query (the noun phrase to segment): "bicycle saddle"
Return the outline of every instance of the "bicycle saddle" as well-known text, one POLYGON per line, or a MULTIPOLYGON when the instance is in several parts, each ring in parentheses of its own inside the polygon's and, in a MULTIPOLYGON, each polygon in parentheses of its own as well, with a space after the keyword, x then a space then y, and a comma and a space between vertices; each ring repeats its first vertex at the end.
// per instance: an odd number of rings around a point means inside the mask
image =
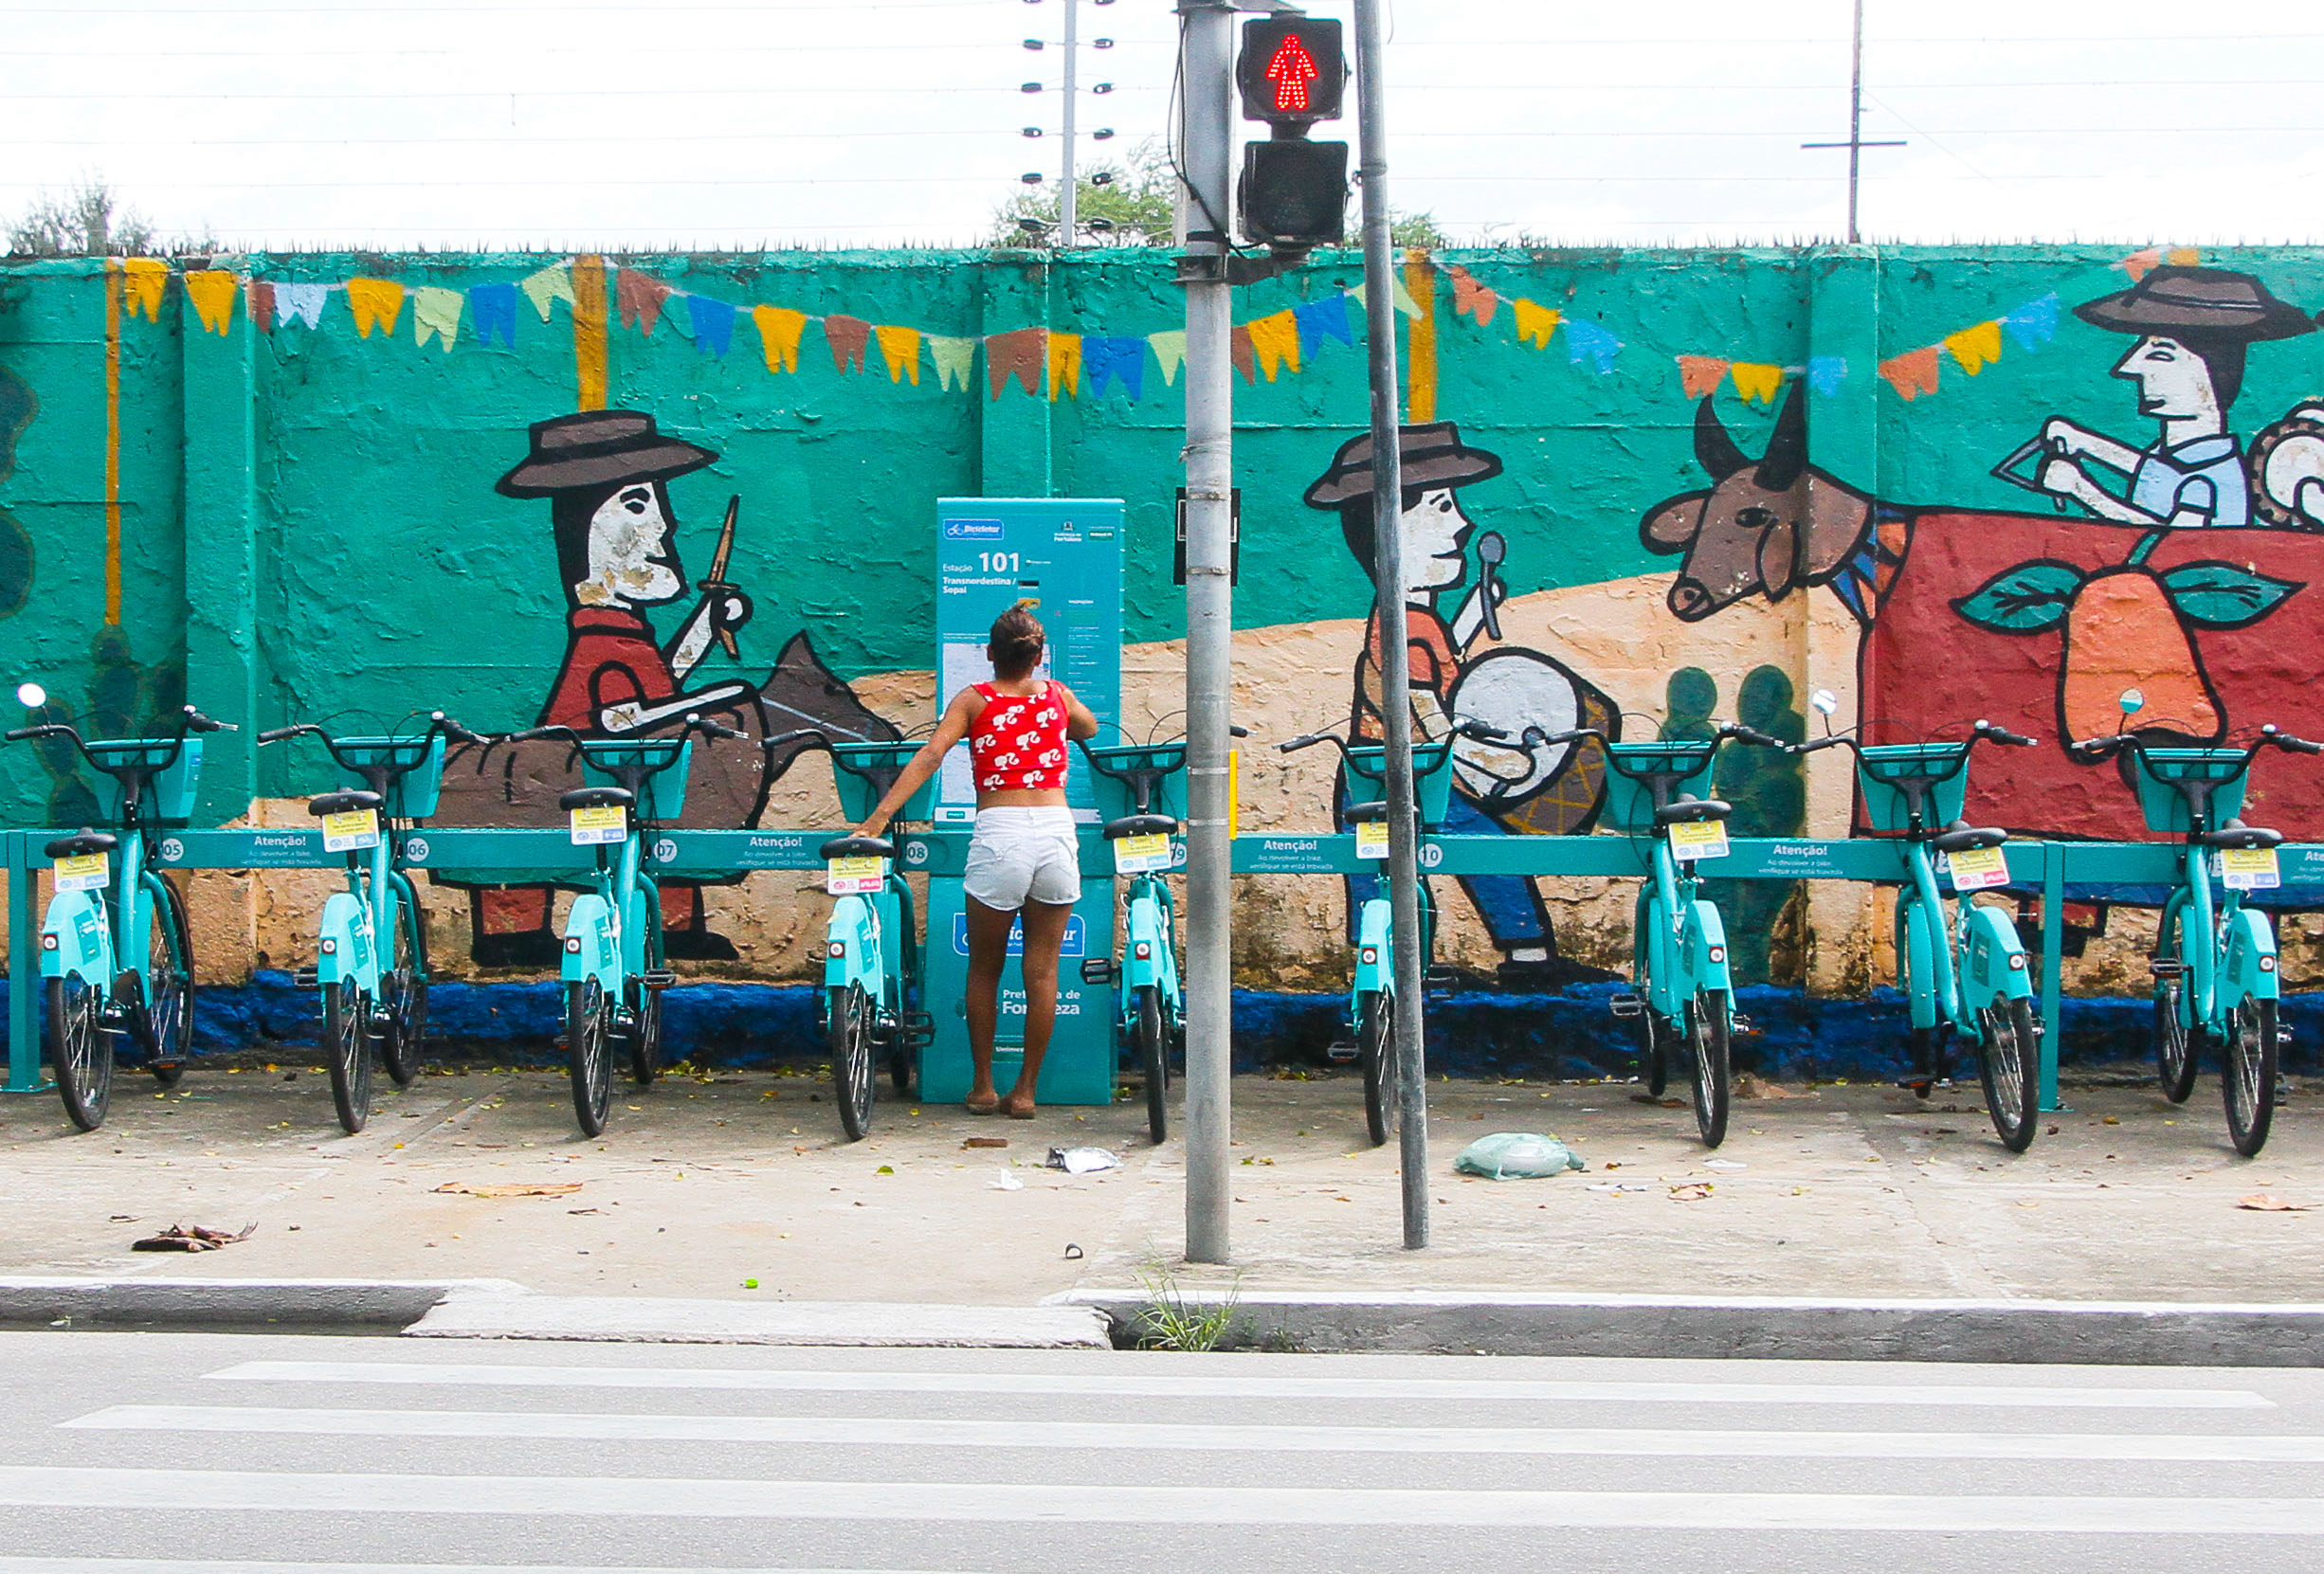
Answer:
POLYGON ((586 787, 563 792, 558 801, 560 809, 570 811, 577 809, 613 806, 629 807, 634 805, 634 795, 626 789, 616 787, 586 787))
POLYGON ((368 809, 375 810, 383 806, 384 799, 374 791, 356 789, 334 792, 312 798, 309 806, 310 814, 317 818, 368 809))
POLYGON ((850 834, 826 841, 821 846, 818 856, 826 859, 871 857, 892 859, 897 855, 893 841, 881 837, 863 837, 850 834))
POLYGON ((1104 839, 1111 841, 1153 834, 1173 834, 1176 829, 1176 822, 1166 816, 1148 814, 1129 816, 1107 822, 1103 828, 1104 839))
POLYGON ((2230 819, 2218 829, 2202 833, 2196 839, 2199 844, 2211 848, 2246 849, 2277 846, 2284 840, 2281 832, 2272 829, 2245 825, 2240 819, 2230 819))
POLYGON ((118 840, 116 836, 84 828, 76 834, 50 841, 45 845, 45 855, 52 859, 62 858, 111 852, 118 846, 118 840))
POLYGON ((1957 852, 2001 846, 2007 839, 2007 833, 2003 829, 1971 827, 1964 822, 1957 822, 1932 838, 1931 844, 1935 850, 1949 854, 1957 852))
POLYGON ((1350 805, 1345 810, 1344 818, 1351 824, 1387 821, 1389 806, 1385 801, 1369 803, 1350 805))
POLYGON ((1657 808, 1655 816, 1658 824, 1668 824, 1676 823, 1724 820, 1732 814, 1732 805, 1721 800, 1683 797, 1657 808))

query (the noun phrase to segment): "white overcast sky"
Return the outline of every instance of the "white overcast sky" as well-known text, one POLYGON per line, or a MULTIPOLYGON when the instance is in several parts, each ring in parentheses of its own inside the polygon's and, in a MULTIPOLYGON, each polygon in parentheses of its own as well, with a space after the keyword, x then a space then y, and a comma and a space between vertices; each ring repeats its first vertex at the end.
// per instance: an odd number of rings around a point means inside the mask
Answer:
MULTIPOLYGON (((973 242, 1026 171, 1056 168, 1057 138, 1026 141, 1022 127, 1058 128, 1063 0, 0 0, 0 214, 84 174, 100 174, 166 231, 209 228, 229 244, 649 248, 973 242)), ((2068 239, 2192 244, 2319 240, 2324 218, 2324 13, 2277 1, 1867 0, 1864 136, 1910 142, 1866 153, 1865 238, 1913 241, 2068 239)), ((1798 148, 1846 135, 1850 0, 1669 0, 1588 7, 1551 0, 1403 0, 1390 9, 1391 178, 1398 208, 1432 211, 1456 240, 1646 243, 1830 238, 1844 225, 1844 154, 1798 148)), ((1080 1, 1083 54, 1083 126, 1114 128, 1116 150, 1164 130, 1176 27, 1168 0, 1080 1)), ((1348 16, 1347 0, 1316 0, 1316 14, 1348 16)))

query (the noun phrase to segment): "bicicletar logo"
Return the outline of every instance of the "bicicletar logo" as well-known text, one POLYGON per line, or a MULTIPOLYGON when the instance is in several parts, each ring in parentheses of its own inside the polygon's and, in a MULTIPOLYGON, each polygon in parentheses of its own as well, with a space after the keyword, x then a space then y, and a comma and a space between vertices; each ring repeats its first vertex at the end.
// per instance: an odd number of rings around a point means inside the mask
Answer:
POLYGON ((1005 529, 1003 522, 996 519, 953 518, 943 520, 942 531, 944 538, 950 540, 982 540, 998 541, 1004 538, 1005 529))

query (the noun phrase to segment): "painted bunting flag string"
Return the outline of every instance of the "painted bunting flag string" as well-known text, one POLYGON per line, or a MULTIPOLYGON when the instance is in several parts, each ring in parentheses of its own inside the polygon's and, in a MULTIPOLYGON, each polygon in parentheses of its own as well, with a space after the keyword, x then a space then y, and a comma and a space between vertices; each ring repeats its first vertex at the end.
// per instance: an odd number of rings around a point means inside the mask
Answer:
MULTIPOLYGON (((1950 357, 1963 373, 1974 377, 2002 357, 2006 341, 2021 352, 2030 351, 2053 339, 2061 317, 2061 299, 2054 292, 2024 303, 1996 317, 1963 327, 1934 341, 1880 361, 1879 374, 1907 402, 1940 390, 1942 358, 1950 357)), ((2142 278, 2136 255, 2119 264, 2142 278)))

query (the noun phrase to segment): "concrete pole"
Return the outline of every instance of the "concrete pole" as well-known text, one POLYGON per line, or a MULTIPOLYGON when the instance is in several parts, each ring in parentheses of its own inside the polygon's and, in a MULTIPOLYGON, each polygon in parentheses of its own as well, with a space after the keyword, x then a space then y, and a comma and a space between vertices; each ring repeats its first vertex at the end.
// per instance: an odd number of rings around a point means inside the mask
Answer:
POLYGON ((1232 226, 1230 165, 1234 15, 1226 0, 1179 0, 1185 121, 1182 164, 1188 183, 1188 238, 1180 274, 1186 289, 1186 485, 1188 498, 1186 704, 1189 740, 1188 1006, 1185 1131, 1187 1257, 1191 1262, 1229 1261, 1230 1147, 1231 890, 1227 792, 1231 684, 1230 510, 1232 491, 1231 296, 1224 272, 1232 226))
POLYGON ((1077 133, 1078 0, 1063 0, 1064 11, 1062 137, 1063 146, 1062 159, 1062 189, 1058 245, 1067 249, 1078 244, 1077 133))
POLYGON ((1401 563, 1402 477, 1390 219, 1388 195, 1382 38, 1378 0, 1354 0, 1362 212, 1371 405, 1375 557, 1375 607, 1380 625, 1389 836, 1389 881, 1394 932, 1396 1082, 1405 1246, 1417 1251, 1429 1244, 1429 1204, 1421 932, 1406 606, 1401 563))
MULTIPOLYGON (((1859 210, 1861 152, 1864 145, 1861 136, 1863 0, 1855 0, 1853 15, 1851 112, 1849 154, 1847 241, 1852 245, 1860 243, 1859 210)), ((1070 15, 1071 0, 1067 0, 1070 15)))

